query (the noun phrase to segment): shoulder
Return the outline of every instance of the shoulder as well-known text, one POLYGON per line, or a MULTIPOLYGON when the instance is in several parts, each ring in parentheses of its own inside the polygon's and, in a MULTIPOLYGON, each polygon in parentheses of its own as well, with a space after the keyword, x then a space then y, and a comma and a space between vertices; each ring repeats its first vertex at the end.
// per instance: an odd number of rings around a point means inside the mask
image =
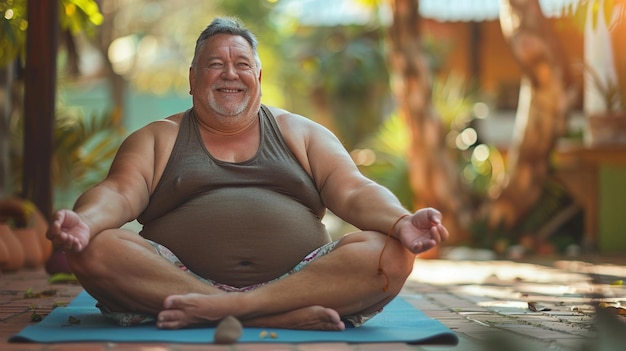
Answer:
POLYGON ((124 154, 136 154, 140 153, 144 155, 146 159, 152 159, 158 163, 169 156, 175 142, 178 132, 183 113, 179 113, 163 119, 156 120, 134 131, 125 139, 120 148, 119 153, 124 154))
POLYGON ((128 142, 151 143, 151 142, 158 143, 166 143, 171 140, 175 140, 178 132, 183 115, 183 113, 178 113, 165 118, 156 120, 132 132, 128 137, 126 141, 128 142))
POLYGON ((162 119, 156 120, 133 132, 129 135, 123 143, 118 153, 118 159, 123 160, 130 160, 132 167, 135 167, 142 172, 151 190, 156 186, 169 158, 176 140, 178 132, 184 113, 178 113, 162 119))
POLYGON ((177 133, 181 123, 184 113, 181 112, 164 118, 153 121, 139 129, 135 133, 141 134, 161 136, 162 135, 167 135, 173 133, 177 133))
POLYGON ((324 126, 306 117, 277 107, 267 106, 274 117, 281 131, 282 132, 288 134, 295 134, 301 136, 305 136, 310 133, 314 134, 322 132, 330 133, 324 126))

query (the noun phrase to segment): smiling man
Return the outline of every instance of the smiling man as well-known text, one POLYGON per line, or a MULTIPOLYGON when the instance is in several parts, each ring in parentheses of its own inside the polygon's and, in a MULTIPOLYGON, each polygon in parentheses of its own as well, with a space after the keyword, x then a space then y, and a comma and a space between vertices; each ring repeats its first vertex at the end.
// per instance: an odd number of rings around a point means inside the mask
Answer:
POLYGON ((57 210, 47 235, 56 247, 65 250, 73 271, 85 289, 98 300, 101 311, 124 326, 155 321, 158 327, 169 329, 217 322, 232 315, 248 326, 342 331, 347 326, 359 326, 377 313, 398 294, 413 267, 415 254, 428 250, 449 237, 438 211, 429 207, 410 214, 389 190, 362 176, 339 140, 326 128, 306 118, 278 108, 261 105, 261 66, 255 36, 234 18, 217 18, 200 34, 189 72, 190 92, 193 104, 191 109, 151 123, 130 135, 122 144, 106 178, 80 196, 72 210, 57 210), (327 209, 361 230, 332 241, 321 221, 327 209), (144 227, 138 235, 119 227, 136 218, 144 227))

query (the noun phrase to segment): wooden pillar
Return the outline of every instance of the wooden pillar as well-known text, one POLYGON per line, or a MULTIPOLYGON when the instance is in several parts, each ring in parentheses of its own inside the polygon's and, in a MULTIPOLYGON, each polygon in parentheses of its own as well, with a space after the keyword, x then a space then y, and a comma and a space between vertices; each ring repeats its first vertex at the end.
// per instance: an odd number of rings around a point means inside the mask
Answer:
POLYGON ((28 0, 27 7, 28 28, 27 33, 24 96, 24 149, 23 172, 23 189, 22 196, 35 204, 48 220, 52 213, 52 181, 51 166, 53 151, 55 115, 56 71, 58 17, 59 1, 52 1, 28 0))

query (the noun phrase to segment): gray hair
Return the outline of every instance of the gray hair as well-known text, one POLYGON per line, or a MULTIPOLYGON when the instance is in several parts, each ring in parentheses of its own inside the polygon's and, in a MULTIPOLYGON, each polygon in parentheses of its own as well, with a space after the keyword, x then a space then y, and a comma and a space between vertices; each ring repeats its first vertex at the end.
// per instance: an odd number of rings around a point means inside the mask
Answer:
POLYGON ((200 51, 207 40, 212 37, 219 34, 228 34, 242 36, 251 46, 256 63, 258 67, 257 70, 261 70, 261 61, 257 51, 258 41, 256 37, 249 29, 245 27, 241 21, 233 17, 218 17, 213 20, 201 33, 197 40, 191 65, 195 71, 197 57, 200 51))

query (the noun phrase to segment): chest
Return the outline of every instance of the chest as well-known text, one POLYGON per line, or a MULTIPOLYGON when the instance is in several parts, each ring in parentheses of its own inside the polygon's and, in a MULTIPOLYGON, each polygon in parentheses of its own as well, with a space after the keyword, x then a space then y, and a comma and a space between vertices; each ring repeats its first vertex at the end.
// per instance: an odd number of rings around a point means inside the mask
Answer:
POLYGON ((212 157, 220 161, 234 163, 241 163, 249 160, 257 154, 260 146, 260 133, 258 127, 240 134, 231 136, 223 136, 205 133, 201 131, 201 139, 205 149, 212 157))

